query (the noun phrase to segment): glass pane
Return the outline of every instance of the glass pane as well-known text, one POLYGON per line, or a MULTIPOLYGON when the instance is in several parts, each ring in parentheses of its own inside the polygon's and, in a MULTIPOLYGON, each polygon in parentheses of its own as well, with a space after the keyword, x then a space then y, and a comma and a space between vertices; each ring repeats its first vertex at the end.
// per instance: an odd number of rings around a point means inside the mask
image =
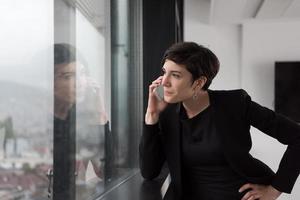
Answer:
POLYGON ((135 46, 130 42, 129 5, 129 1, 117 0, 113 1, 77 0, 75 5, 76 9, 76 41, 77 75, 76 89, 77 94, 76 105, 76 168, 77 172, 76 185, 76 199, 92 199, 97 197, 110 189, 132 174, 137 166, 137 149, 138 133, 137 133, 135 117, 140 105, 132 100, 137 100, 137 87, 134 80, 138 79, 134 62, 133 49, 129 48, 135 46))
POLYGON ((73 1, 61 0, 55 0, 54 3, 54 79, 54 113, 53 117, 54 125, 53 124, 54 129, 53 133, 54 137, 54 151, 53 158, 54 162, 53 171, 53 200, 75 200, 76 190, 75 185, 77 176, 78 176, 76 168, 76 115, 76 87, 77 65, 78 65, 76 53, 77 52, 75 39, 76 37, 76 15, 76 11, 73 4, 73 1))
POLYGON ((55 63, 54 72, 55 122, 54 127, 56 127, 54 144, 55 148, 54 161, 54 200, 59 199, 86 199, 98 196, 105 190, 106 181, 110 179, 109 170, 109 163, 111 153, 109 123, 109 108, 107 102, 109 102, 110 84, 110 78, 108 74, 110 70, 108 49, 109 39, 108 21, 109 1, 79 0, 75 1, 55 0, 55 63))
POLYGON ((110 135, 109 126, 109 109, 106 102, 108 98, 106 95, 110 90, 109 85, 110 77, 106 74, 110 69, 108 64, 109 59, 108 46, 107 17, 108 13, 105 12, 105 7, 109 8, 108 1, 77 1, 76 16, 76 38, 77 60, 77 81, 76 122, 76 159, 77 169, 76 192, 76 199, 85 199, 98 196, 105 190, 105 182, 110 178, 107 170, 109 163, 109 139, 110 135))
POLYGON ((62 199, 66 200, 81 199, 94 199, 132 174, 137 162, 137 133, 135 127, 136 110, 137 105, 136 101, 131 101, 136 95, 136 72, 131 46, 129 30, 129 1, 87 0, 54 0, 42 1, 38 0, 16 1, 6 0, 1 2, 0 15, 0 22, 2 26, 0 38, 0 186, 0 199, 27 199, 31 200, 44 199, 62 199), (110 10, 111 3, 114 7, 114 25, 111 31, 110 10), (114 34, 113 40, 109 37, 114 34))
POLYGON ((33 0, 20 1, 2 0, 0 10, 0 22, 1 26, 0 43, 0 144, 0 199, 27 199, 34 200, 47 199, 47 190, 49 183, 46 174, 48 169, 52 168, 53 158, 52 160, 53 142, 52 134, 53 120, 52 114, 53 106, 53 7, 53 1, 49 0, 47 1, 33 0))

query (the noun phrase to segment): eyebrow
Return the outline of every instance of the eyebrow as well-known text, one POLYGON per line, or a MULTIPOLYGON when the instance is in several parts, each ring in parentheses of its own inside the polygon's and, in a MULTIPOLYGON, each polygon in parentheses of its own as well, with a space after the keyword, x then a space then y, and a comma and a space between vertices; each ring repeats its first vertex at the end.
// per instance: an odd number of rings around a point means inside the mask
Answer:
MULTIPOLYGON (((172 73, 178 73, 182 74, 182 72, 180 71, 174 70, 169 71, 172 73)), ((163 71, 166 71, 165 68, 162 68, 163 71)))
POLYGON ((54 74, 56 75, 54 76, 62 76, 71 74, 75 74, 75 72, 58 72, 54 74))
POLYGON ((64 75, 67 74, 76 74, 76 72, 63 72, 59 73, 64 75))
POLYGON ((172 73, 177 73, 182 74, 182 72, 173 70, 173 71, 170 72, 172 73))

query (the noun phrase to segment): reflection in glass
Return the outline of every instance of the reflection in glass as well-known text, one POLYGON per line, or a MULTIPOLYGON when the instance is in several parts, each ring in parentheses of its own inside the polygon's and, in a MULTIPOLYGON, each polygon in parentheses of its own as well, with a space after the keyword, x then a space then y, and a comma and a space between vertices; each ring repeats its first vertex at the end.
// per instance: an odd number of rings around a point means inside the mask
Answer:
POLYGON ((130 88, 138 86, 133 81, 129 87, 130 80, 135 80, 135 71, 131 73, 129 68, 135 65, 130 61, 131 51, 129 40, 128 9, 129 5, 128 1, 115 1, 119 15, 113 30, 110 30, 110 1, 86 0, 55 0, 45 1, 35 0, 17 1, 3 0, 0 6, 0 21, 2 25, 0 40, 0 185, 0 199, 15 199, 38 200, 51 198, 55 200, 60 199, 68 200, 95 199, 109 189, 122 181, 131 174, 136 162, 137 154, 136 142, 137 140, 136 131, 131 131, 136 123, 133 119, 137 103, 129 100, 130 88), (111 31, 118 34, 119 39, 113 38, 113 62, 111 58, 111 31), (111 92, 111 75, 115 83, 111 92), (111 61, 116 71, 111 73, 111 61), (110 111, 114 111, 114 121, 110 111))
POLYGON ((72 45, 64 43, 55 44, 54 51, 54 142, 55 146, 54 151, 54 172, 53 199, 74 199, 76 189, 76 199, 85 199, 92 193, 103 191, 103 187, 104 179, 107 175, 104 168, 107 161, 105 154, 105 133, 108 133, 108 120, 104 108, 97 83, 88 74, 88 68, 82 64, 84 59, 72 45))
POLYGON ((104 182, 109 179, 108 170, 110 156, 106 156, 106 154, 112 155, 111 146, 106 140, 109 138, 108 115, 105 108, 105 95, 109 90, 105 84, 109 79, 105 80, 105 71, 107 71, 109 66, 105 65, 106 51, 106 41, 103 21, 106 16, 104 12, 104 1, 93 1, 92 3, 85 1, 69 1, 57 0, 55 3, 55 55, 54 81, 55 113, 54 134, 57 139, 54 143, 55 147, 54 162, 54 176, 53 195, 54 199, 85 199, 99 195, 105 190, 104 182))
POLYGON ((111 69, 107 64, 109 59, 107 51, 108 38, 107 25, 108 7, 109 1, 93 1, 93 6, 86 1, 78 1, 76 8, 76 55, 77 59, 76 106, 76 160, 78 175, 76 183, 76 199, 86 199, 98 196, 106 190, 107 183, 111 181, 111 175, 113 151, 113 143, 109 126, 109 109, 105 101, 110 99, 104 94, 109 94, 109 86, 110 78, 106 73, 111 69))

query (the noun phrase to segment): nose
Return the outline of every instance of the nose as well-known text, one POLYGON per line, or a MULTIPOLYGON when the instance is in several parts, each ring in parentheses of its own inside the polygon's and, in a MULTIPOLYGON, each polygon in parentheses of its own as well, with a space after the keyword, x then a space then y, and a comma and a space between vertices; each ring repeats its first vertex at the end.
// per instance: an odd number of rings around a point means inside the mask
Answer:
POLYGON ((170 82, 169 78, 167 74, 164 74, 163 77, 162 81, 162 85, 165 87, 170 87, 170 82))

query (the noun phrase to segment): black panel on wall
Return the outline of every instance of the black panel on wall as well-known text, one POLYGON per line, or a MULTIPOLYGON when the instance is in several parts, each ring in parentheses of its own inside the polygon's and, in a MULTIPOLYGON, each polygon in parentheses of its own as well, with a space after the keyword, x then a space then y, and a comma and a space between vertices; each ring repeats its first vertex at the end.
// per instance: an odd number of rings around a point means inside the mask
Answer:
POLYGON ((275 65, 275 111, 280 113, 300 123, 300 110, 299 106, 300 98, 300 62, 276 62, 275 65))
POLYGON ((171 45, 176 42, 182 41, 183 35, 183 0, 144 0, 143 3, 143 74, 144 100, 144 113, 146 108, 148 99, 148 87, 151 82, 159 76, 161 69, 161 59, 166 49, 171 45))

